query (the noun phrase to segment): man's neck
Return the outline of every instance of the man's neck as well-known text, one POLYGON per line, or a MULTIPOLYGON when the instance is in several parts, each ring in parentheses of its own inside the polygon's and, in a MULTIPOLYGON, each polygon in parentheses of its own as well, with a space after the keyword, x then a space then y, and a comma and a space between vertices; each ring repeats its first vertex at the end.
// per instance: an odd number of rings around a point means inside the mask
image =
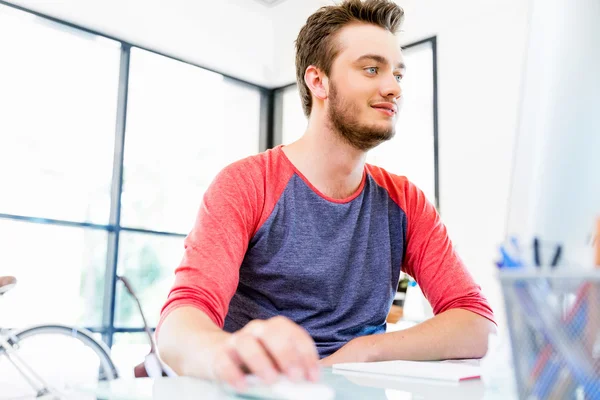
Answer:
POLYGON ((312 118, 306 132, 299 140, 282 148, 285 154, 299 171, 321 192, 330 198, 343 199, 353 195, 359 187, 363 177, 366 152, 356 149, 346 142, 328 124, 312 118))

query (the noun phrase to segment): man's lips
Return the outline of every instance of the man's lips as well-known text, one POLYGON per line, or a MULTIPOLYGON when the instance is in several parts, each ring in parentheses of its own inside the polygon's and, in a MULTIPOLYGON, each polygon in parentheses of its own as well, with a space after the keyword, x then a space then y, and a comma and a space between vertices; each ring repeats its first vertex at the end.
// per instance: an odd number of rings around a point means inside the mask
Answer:
POLYGON ((387 110, 392 113, 397 113, 397 105, 393 103, 385 102, 381 102, 383 103, 376 103, 371 106, 372 107, 377 109, 386 110, 387 110))

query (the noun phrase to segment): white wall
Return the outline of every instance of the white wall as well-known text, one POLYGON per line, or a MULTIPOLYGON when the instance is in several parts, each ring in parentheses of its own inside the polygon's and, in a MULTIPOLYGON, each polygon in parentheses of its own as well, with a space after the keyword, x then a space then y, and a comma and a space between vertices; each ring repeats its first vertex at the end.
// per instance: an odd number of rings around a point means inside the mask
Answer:
POLYGON ((333 0, 288 0, 273 8, 270 14, 273 22, 273 28, 275 33, 274 56, 273 62, 274 68, 272 79, 272 83, 274 87, 280 87, 291 83, 295 83, 295 41, 301 28, 306 22, 307 17, 322 6, 333 4, 333 0))

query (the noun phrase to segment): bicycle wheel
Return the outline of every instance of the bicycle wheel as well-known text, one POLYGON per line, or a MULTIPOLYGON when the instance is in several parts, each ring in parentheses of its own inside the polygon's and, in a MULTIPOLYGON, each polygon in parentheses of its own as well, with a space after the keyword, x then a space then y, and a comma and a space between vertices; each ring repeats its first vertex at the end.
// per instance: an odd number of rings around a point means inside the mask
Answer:
MULTIPOLYGON (((11 395, 36 395, 40 392, 32 387, 31 378, 38 384, 41 380, 42 385, 35 385, 58 391, 63 394, 68 394, 78 387, 87 387, 94 386, 99 382, 118 378, 117 370, 109 355, 109 351, 105 344, 95 340, 92 333, 84 329, 61 325, 41 325, 32 327, 10 335, 7 341, 12 345, 12 353, 0 346, 0 375, 3 381, 11 383, 11 395), (18 362, 21 368, 17 368, 6 355, 13 354, 10 359, 18 362), (27 367, 23 369, 21 363, 27 367)), ((4 385, 0 398, 5 398, 5 389, 4 385)))

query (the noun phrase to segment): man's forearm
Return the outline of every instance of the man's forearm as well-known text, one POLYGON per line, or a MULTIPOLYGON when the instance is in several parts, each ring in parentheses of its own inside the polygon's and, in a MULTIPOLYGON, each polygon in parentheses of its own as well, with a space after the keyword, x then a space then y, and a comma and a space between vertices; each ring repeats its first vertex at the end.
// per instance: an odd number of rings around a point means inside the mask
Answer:
POLYGON ((347 362, 364 362, 398 360, 412 360, 419 361, 483 357, 487 351, 488 334, 496 331, 496 325, 489 320, 472 312, 461 309, 451 309, 411 328, 400 331, 360 337, 349 342, 335 353, 320 362, 324 365, 347 362))
POLYGON ((204 378, 211 378, 212 373, 211 366, 215 346, 226 340, 230 335, 216 326, 208 316, 198 309, 191 307, 181 307, 171 312, 162 323, 157 341, 159 352, 162 360, 168 364, 178 375, 191 375, 204 378))
POLYGON ((409 329, 380 335, 373 335, 361 338, 365 341, 362 345, 370 361, 381 361, 398 359, 411 360, 433 360, 483 357, 487 351, 488 335, 496 331, 496 327, 494 323, 483 317, 469 311, 461 309, 451 309, 409 329))

